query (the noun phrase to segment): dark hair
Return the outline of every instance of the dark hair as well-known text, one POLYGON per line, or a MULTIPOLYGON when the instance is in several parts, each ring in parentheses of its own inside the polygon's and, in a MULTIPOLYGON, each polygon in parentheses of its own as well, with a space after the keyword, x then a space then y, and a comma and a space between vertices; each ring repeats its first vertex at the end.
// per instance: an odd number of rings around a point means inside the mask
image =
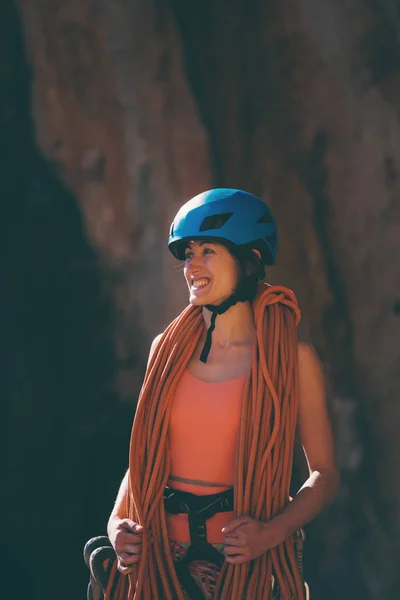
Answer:
POLYGON ((239 269, 239 277, 236 292, 237 296, 242 297, 251 302, 253 301, 257 293, 258 283, 265 278, 265 267, 260 259, 253 250, 251 245, 238 246, 226 241, 218 241, 227 248, 237 262, 239 269))

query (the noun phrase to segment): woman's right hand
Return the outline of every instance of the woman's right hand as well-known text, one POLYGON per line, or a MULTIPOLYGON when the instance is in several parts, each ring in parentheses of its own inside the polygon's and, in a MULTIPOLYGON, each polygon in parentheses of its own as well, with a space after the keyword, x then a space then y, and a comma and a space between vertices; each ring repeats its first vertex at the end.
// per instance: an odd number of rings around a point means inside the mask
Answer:
POLYGON ((113 518, 108 525, 108 536, 117 556, 117 567, 121 574, 128 575, 132 570, 132 564, 136 563, 140 560, 142 551, 142 541, 143 527, 131 520, 126 518, 113 518))

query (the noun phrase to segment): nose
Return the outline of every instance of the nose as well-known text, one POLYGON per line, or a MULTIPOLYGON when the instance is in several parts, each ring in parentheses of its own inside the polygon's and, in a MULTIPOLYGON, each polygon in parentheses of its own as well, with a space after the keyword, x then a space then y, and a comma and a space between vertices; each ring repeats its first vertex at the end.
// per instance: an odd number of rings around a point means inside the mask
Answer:
POLYGON ((202 266, 202 261, 201 257, 193 255, 189 262, 187 260, 186 267, 186 272, 189 274, 193 274, 197 273, 201 270, 202 266))

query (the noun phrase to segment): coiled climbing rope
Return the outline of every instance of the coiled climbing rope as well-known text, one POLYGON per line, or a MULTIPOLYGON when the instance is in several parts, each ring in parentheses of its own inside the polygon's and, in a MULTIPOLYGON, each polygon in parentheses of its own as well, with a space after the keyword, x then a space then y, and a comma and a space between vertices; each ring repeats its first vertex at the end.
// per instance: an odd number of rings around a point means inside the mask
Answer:
MULTIPOLYGON (((237 448, 234 494, 235 513, 267 521, 282 511, 289 501, 289 490, 291 475, 299 391, 296 329, 300 319, 300 313, 294 293, 284 287, 261 284, 253 306, 256 329, 256 342, 253 349, 251 370, 245 386, 237 448)), ((145 532, 151 532, 153 543, 149 544, 147 535, 143 535, 141 561, 134 565, 129 576, 119 578, 115 586, 116 562, 113 566, 106 593, 106 600, 184 600, 170 552, 163 499, 163 493, 170 474, 170 455, 168 443, 169 418, 176 387, 204 330, 204 323, 201 308, 188 306, 165 330, 148 365, 139 399, 131 436, 129 476, 128 517, 142 525, 145 532)), ((223 564, 214 595, 219 600, 272 600, 272 576, 278 581, 281 600, 304 600, 303 582, 297 566, 293 537, 253 561, 236 565, 223 564)))

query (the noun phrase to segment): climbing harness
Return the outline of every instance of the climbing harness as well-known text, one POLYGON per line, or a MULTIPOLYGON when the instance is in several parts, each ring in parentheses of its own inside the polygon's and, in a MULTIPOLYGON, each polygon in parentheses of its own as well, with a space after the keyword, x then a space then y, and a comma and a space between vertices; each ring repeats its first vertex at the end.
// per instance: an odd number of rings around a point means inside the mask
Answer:
POLYGON ((189 571, 190 562, 200 560, 213 563, 221 567, 224 561, 224 556, 211 544, 207 540, 206 521, 218 513, 233 511, 233 488, 220 493, 201 496, 166 487, 164 494, 164 504, 166 512, 173 514, 187 514, 189 523, 190 546, 184 557, 175 563, 175 570, 182 585, 192 600, 204 600, 203 595, 189 571))

